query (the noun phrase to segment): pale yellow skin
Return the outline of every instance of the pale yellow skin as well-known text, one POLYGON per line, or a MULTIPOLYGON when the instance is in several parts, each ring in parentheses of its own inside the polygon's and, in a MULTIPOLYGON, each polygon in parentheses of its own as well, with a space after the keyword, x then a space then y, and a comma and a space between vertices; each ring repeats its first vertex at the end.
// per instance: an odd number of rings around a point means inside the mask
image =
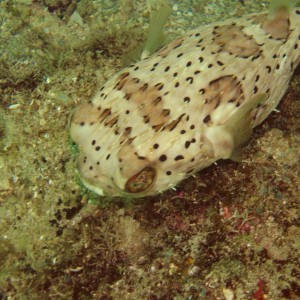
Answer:
POLYGON ((285 93, 292 75, 300 60, 300 8, 295 8, 289 11, 283 9, 268 19, 266 13, 252 15, 211 24, 191 31, 185 36, 174 41, 150 57, 124 69, 109 80, 93 98, 91 102, 80 105, 72 117, 70 128, 71 139, 79 146, 78 168, 82 179, 86 186, 101 195, 139 197, 152 195, 173 187, 185 178, 212 164, 219 159, 229 159, 234 149, 248 138, 252 129, 263 121, 275 108, 285 93))

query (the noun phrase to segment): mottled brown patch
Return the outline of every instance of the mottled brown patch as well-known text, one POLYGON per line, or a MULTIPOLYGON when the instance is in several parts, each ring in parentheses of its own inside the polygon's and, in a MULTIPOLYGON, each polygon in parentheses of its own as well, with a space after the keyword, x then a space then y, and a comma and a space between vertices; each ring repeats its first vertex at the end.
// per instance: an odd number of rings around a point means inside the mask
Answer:
POLYGON ((184 40, 184 37, 181 37, 173 41, 159 51, 157 54, 158 55, 162 57, 166 57, 173 49, 177 48, 181 45, 184 40))
POLYGON ((205 123, 209 124, 211 122, 210 117, 211 112, 215 110, 219 105, 229 103, 234 103, 239 106, 244 100, 242 85, 233 74, 228 76, 224 76, 211 81, 207 87, 205 87, 205 104, 203 110, 205 123))
POLYGON ((266 19, 262 24, 262 28, 266 33, 271 35, 273 39, 287 39, 289 35, 290 31, 290 27, 289 14, 288 10, 283 8, 277 12, 275 16, 266 19))
POLYGON ((160 92, 163 86, 162 82, 153 86, 139 80, 138 81, 130 76, 127 76, 117 83, 122 86, 122 90, 125 95, 131 95, 128 101, 129 101, 135 104, 138 111, 143 118, 144 122, 148 124, 152 127, 162 123, 162 127, 169 122, 170 118, 170 110, 164 108, 163 103, 163 97, 160 92))
POLYGON ((131 127, 127 127, 123 133, 122 139, 121 142, 122 144, 118 152, 118 157, 120 161, 127 162, 131 162, 122 164, 122 168, 121 173, 125 178, 129 178, 133 176, 133 175, 149 165, 150 163, 146 156, 142 158, 141 160, 139 156, 137 156, 135 147, 133 143, 133 141, 137 138, 135 137, 129 137, 132 130, 132 128, 131 127))
POLYGON ((247 57, 251 56, 258 55, 260 51, 260 47, 253 38, 253 37, 248 35, 243 32, 243 26, 238 26, 226 25, 214 29, 215 38, 214 41, 220 46, 221 50, 234 54, 241 57, 247 57))
POLYGON ((78 125, 79 124, 83 125, 97 122, 99 117, 99 111, 95 106, 90 103, 83 103, 76 109, 72 117, 71 122, 76 124, 78 125))

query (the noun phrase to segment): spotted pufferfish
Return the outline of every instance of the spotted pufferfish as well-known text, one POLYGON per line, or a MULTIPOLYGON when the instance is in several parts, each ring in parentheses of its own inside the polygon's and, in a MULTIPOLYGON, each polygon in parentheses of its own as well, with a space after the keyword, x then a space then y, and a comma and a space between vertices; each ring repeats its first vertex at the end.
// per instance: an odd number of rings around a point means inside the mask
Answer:
POLYGON ((269 11, 214 23, 189 31, 186 35, 175 40, 152 55, 132 64, 110 78, 89 102, 81 104, 73 113, 70 123, 70 134, 73 141, 78 145, 80 152, 77 163, 81 179, 87 187, 100 195, 135 197, 141 197, 155 194, 176 186, 179 182, 220 159, 229 159, 235 150, 250 137, 253 128, 265 120, 270 113, 274 110, 285 93, 292 75, 300 60, 300 7, 293 6, 290 1, 272 0, 269 11))

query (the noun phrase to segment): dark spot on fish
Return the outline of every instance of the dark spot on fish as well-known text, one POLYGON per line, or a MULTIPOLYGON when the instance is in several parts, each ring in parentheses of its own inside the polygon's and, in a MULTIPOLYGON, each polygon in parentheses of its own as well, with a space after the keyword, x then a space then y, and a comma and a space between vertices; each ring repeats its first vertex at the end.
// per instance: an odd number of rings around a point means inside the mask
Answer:
POLYGON ((143 91, 144 91, 148 88, 148 84, 146 83, 138 90, 143 91))
POLYGON ((204 123, 208 123, 211 119, 210 115, 207 115, 203 120, 204 123))
POLYGON ((176 45, 173 49, 179 48, 182 44, 182 41, 180 44, 176 45))
POLYGON ((192 173, 194 170, 194 168, 190 169, 188 172, 187 170, 187 174, 192 173))
POLYGON ((159 159, 162 163, 163 162, 167 160, 167 156, 163 154, 163 155, 160 156, 159 159))
POLYGON ((193 82, 193 78, 192 77, 187 77, 186 80, 187 82, 188 80, 191 85, 193 82))
POLYGON ((190 101, 190 97, 184 97, 184 101, 185 103, 189 103, 190 101))
POLYGON ((179 155, 175 157, 175 161, 182 160, 184 159, 184 156, 180 155, 179 155))
POLYGON ((251 61, 253 61, 257 59, 261 56, 261 53, 258 54, 252 57, 251 61))
POLYGON ((160 96, 156 98, 153 102, 154 105, 157 105, 160 101, 161 103, 162 98, 160 96))

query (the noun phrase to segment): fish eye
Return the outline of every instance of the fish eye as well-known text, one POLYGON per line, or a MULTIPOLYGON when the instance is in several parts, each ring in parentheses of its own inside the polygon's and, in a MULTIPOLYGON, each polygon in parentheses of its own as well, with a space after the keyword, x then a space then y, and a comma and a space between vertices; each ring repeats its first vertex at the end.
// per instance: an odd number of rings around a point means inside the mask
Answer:
POLYGON ((156 172, 154 168, 150 167, 147 167, 141 170, 141 171, 130 178, 127 182, 125 186, 125 191, 132 193, 139 193, 149 188, 152 184, 153 183, 156 176, 156 172))

